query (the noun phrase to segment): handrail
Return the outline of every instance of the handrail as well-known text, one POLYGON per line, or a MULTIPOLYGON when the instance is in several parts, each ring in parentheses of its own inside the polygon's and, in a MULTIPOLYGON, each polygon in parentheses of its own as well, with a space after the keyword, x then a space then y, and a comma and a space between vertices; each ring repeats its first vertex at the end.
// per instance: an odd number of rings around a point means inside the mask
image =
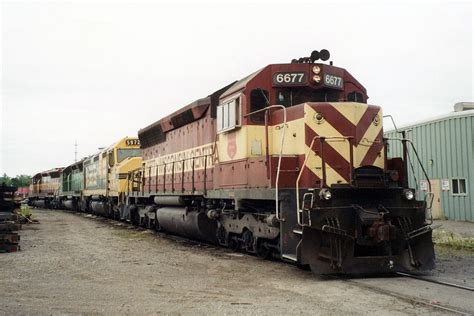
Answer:
POLYGON ((413 143, 411 140, 404 138, 403 139, 397 138, 385 138, 388 140, 393 140, 402 142, 405 141, 409 143, 413 149, 418 162, 426 179, 428 183, 429 188, 429 192, 431 192, 431 183, 429 179, 429 177, 424 167, 413 143))
POLYGON ((283 151, 283 146, 285 137, 286 129, 287 115, 286 111, 286 107, 282 105, 271 105, 264 108, 249 113, 243 116, 244 118, 261 112, 265 111, 265 116, 269 110, 273 108, 279 108, 283 109, 283 131, 281 134, 281 139, 279 156, 278 161, 277 172, 275 182, 275 201, 276 205, 275 216, 277 220, 281 220, 280 212, 279 207, 279 189, 278 187, 280 172, 282 155, 283 151))
POLYGON ((299 216, 300 209, 299 192, 299 182, 305 167, 310 154, 312 150, 313 145, 315 140, 321 136, 314 136, 309 147, 305 157, 305 159, 298 175, 296 182, 296 192, 297 212, 298 225, 302 226, 302 224, 301 220, 299 216))
MULTIPOLYGON (((195 159, 201 158, 205 158, 204 173, 205 171, 205 181, 207 181, 206 173, 207 171, 207 165, 208 157, 215 154, 215 149, 214 147, 212 153, 180 159, 181 160, 175 160, 166 162, 148 167, 149 168, 149 178, 151 178, 151 168, 156 166, 156 173, 155 178, 158 179, 158 168, 164 166, 164 171, 163 175, 164 183, 166 182, 166 166, 170 164, 173 166, 172 171, 172 184, 173 188, 172 190, 174 193, 174 164, 179 163, 183 166, 187 160, 193 160, 193 176, 194 174, 194 163, 195 159)), ((127 173, 134 175, 137 171, 145 171, 145 165, 140 167, 132 170, 127 173)), ((149 189, 151 193, 151 183, 150 182, 149 189)), ((130 186, 129 180, 126 186, 130 186)), ((143 172, 143 179, 145 176, 145 172, 143 172)), ((206 182, 203 186, 206 188, 206 182)), ((184 173, 184 169, 183 167, 182 173, 184 173)), ((182 182, 185 180, 183 176, 182 182)), ((139 185, 141 185, 141 181, 139 181, 139 185)), ((154 185, 158 186, 158 182, 154 185)), ((134 181, 133 178, 132 176, 132 181, 134 181)), ((183 183, 182 186, 183 188, 183 183)))
POLYGON ((431 199, 429 207, 425 199, 425 202, 427 206, 427 210, 429 210, 430 216, 430 225, 433 224, 433 218, 431 210, 432 204, 434 197, 434 195, 431 189, 431 183, 429 179, 429 177, 423 165, 416 149, 412 141, 411 140, 407 140, 411 145, 419 164, 427 181, 429 190, 427 194, 425 195, 430 196, 431 196, 431 199))
MULTIPOLYGON (((351 167, 351 172, 350 179, 352 179, 353 158, 352 157, 352 141, 351 143, 352 136, 334 136, 326 137, 317 135, 319 136, 314 136, 306 154, 305 159, 302 166, 300 170, 297 178, 295 187, 296 187, 297 214, 298 224, 302 227, 302 223, 300 218, 297 213, 300 211, 299 188, 299 183, 310 154, 312 150, 314 143, 316 139, 338 139, 349 140, 351 159, 350 157, 351 163, 350 161, 351 167)), ((321 182, 321 189, 325 184, 325 172, 324 159, 322 156, 323 170, 323 178, 321 182)))
POLYGON ((400 133, 398 129, 392 116, 393 115, 384 115, 383 118, 387 118, 386 117, 390 118, 394 127, 396 132, 399 133, 400 133))
MULTIPOLYGON (((415 156, 420 166, 424 176, 428 184, 428 192, 427 192, 424 200, 425 200, 426 205, 428 205, 427 200, 426 202, 427 196, 431 196, 431 200, 430 202, 429 209, 427 206, 427 210, 430 210, 430 219, 431 225, 433 222, 432 214, 431 212, 432 202, 434 198, 434 195, 431 190, 431 183, 428 175, 423 165, 416 149, 413 142, 409 139, 405 138, 399 139, 401 138, 384 138, 387 140, 391 140, 403 142, 408 142, 411 146, 415 154, 415 156)), ((406 165, 406 160, 405 163, 406 165)))

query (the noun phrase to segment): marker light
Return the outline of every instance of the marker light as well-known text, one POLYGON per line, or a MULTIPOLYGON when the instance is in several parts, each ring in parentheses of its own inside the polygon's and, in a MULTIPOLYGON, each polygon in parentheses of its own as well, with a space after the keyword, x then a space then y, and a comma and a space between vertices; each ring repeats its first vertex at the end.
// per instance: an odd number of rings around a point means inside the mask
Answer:
POLYGON ((318 66, 317 65, 313 66, 312 70, 314 74, 319 74, 321 70, 322 69, 318 66))
POLYGON ((399 175, 398 171, 392 170, 390 173, 390 179, 395 182, 399 180, 399 175))
POLYGON ((326 200, 330 200, 332 196, 332 195, 329 189, 323 188, 325 189, 321 189, 321 191, 319 193, 320 198, 326 200))
POLYGON ((413 191, 408 189, 406 189, 403 191, 404 197, 408 200, 413 200, 415 195, 413 191))

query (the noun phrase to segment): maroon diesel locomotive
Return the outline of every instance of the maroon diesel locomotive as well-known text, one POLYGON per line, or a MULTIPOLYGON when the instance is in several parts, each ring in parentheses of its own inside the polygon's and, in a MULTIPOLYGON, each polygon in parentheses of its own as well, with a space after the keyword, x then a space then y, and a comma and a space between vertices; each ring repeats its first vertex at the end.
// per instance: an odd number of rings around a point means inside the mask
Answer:
POLYGON ((411 143, 401 135, 404 157, 388 159, 387 154, 387 140, 383 138, 383 116, 381 107, 367 104, 367 90, 345 69, 323 62, 329 60, 329 52, 323 50, 287 64, 269 65, 200 99, 138 131, 143 159, 142 167, 128 174, 126 205, 120 208, 120 217, 138 224, 256 254, 263 257, 273 256, 303 266, 310 266, 315 273, 381 273, 403 271, 427 271, 434 267, 434 254, 429 217, 429 194, 421 201, 416 199, 415 191, 408 186, 407 157, 411 143))

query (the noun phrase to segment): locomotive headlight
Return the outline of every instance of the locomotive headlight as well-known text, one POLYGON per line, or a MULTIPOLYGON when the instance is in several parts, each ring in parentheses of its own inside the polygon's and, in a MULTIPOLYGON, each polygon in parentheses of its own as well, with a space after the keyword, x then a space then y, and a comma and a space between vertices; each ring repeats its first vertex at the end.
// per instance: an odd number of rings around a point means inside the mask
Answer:
POLYGON ((314 74, 319 74, 321 70, 322 69, 318 66, 317 65, 313 66, 312 70, 314 74))
POLYGON ((413 200, 415 196, 413 191, 408 189, 405 189, 403 192, 404 197, 408 200, 413 200))
POLYGON ((321 77, 319 75, 315 75, 314 74, 313 79, 316 83, 319 83, 321 81, 321 77))
POLYGON ((321 191, 319 193, 320 199, 326 200, 330 200, 332 196, 332 195, 329 189, 323 188, 325 189, 321 189, 321 191))
POLYGON ((399 175, 398 171, 393 170, 393 171, 390 172, 390 178, 391 180, 396 182, 397 181, 399 180, 399 175))

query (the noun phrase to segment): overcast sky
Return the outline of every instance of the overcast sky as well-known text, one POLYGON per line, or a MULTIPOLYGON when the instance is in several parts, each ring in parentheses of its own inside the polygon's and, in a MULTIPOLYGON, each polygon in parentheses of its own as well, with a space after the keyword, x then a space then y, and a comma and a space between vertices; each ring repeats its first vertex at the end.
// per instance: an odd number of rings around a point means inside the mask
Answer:
POLYGON ((459 2, 417 3, 411 1, 395 4, 373 1, 361 3, 323 2, 302 4, 269 2, 258 4, 241 2, 231 5, 214 3, 186 4, 105 2, 101 4, 73 2, 39 3, 2 2, 1 14, 2 74, 1 81, 0 172, 10 175, 34 173, 74 162, 74 143, 77 139, 79 157, 86 156, 126 135, 135 136, 138 130, 185 105, 257 70, 268 64, 289 62, 292 58, 310 55, 311 50, 327 48, 335 65, 346 68, 368 89, 369 103, 383 106, 385 114, 392 114, 400 125, 452 111, 455 102, 473 100, 473 8, 470 1, 459 2))

